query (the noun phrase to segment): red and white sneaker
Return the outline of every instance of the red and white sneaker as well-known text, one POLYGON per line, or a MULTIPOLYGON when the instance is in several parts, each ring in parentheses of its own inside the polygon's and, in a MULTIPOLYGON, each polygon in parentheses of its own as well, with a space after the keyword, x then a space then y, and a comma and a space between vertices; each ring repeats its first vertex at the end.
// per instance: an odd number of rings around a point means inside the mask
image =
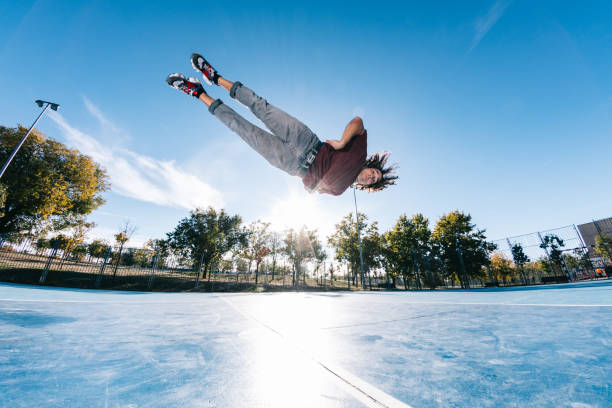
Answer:
POLYGON ((217 72, 208 62, 204 57, 197 53, 193 53, 191 57, 191 62, 194 69, 199 72, 203 75, 204 79, 209 85, 218 84, 217 81, 219 77, 217 72))
POLYGON ((198 79, 191 77, 187 78, 183 75, 179 73, 174 73, 167 76, 166 82, 172 87, 179 90, 184 92, 189 95, 193 96, 197 98, 203 93, 205 92, 201 83, 198 79))

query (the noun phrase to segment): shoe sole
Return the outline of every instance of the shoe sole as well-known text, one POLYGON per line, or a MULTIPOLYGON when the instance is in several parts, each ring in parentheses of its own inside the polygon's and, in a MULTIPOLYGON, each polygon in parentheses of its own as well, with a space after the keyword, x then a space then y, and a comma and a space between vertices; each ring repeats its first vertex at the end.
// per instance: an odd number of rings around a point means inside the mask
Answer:
POLYGON ((193 53, 192 56, 192 58, 190 60, 191 63, 193 68, 202 75, 205 82, 209 85, 214 85, 212 81, 208 79, 206 75, 195 65, 193 57, 193 53))
POLYGON ((178 90, 182 92, 184 92, 183 90, 177 87, 176 87, 169 81, 170 77, 178 77, 184 81, 188 82, 197 83, 201 86, 202 85, 197 78, 190 77, 188 78, 183 75, 184 74, 178 73, 174 73, 167 76, 166 80, 167 84, 173 88, 178 90))
POLYGON ((167 84, 176 89, 179 89, 175 87, 169 82, 170 78, 171 77, 175 77, 177 76, 184 80, 188 80, 187 79, 183 74, 177 73, 173 73, 169 75, 168 75, 166 79, 167 84))

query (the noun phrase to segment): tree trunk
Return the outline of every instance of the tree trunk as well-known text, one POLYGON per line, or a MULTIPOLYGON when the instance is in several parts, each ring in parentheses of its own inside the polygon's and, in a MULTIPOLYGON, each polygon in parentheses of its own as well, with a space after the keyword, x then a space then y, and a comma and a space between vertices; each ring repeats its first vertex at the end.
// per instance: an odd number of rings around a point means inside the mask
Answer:
POLYGON ((524 268, 522 266, 519 268, 523 281, 524 285, 528 285, 524 272, 524 268))
POLYGON ((292 286, 296 286, 296 271, 297 269, 295 263, 294 263, 292 267, 292 286))
POLYGON ((118 265, 120 261, 122 251, 123 247, 123 244, 121 244, 119 250, 117 257, 117 261, 116 261, 114 270, 113 275, 113 280, 114 282, 117 273, 118 265))

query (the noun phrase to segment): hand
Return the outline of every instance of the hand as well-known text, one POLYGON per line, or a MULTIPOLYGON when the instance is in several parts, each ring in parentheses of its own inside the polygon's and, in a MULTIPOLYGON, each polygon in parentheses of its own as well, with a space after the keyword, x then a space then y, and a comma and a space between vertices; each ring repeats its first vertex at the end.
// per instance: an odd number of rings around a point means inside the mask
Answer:
POLYGON ((341 150, 343 147, 344 149, 344 145, 341 141, 337 140, 326 140, 326 143, 330 144, 335 150, 341 150))

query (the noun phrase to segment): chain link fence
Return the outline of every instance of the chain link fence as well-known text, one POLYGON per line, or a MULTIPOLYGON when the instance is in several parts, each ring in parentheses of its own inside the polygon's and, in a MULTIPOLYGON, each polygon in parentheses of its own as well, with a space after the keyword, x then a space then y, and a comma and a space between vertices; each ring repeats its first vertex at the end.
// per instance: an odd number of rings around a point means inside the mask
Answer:
MULTIPOLYGON (((519 245, 528 259, 524 267, 525 280, 527 284, 576 281, 577 280, 594 279, 606 277, 605 271, 596 267, 594 260, 590 255, 589 250, 575 224, 564 227, 506 238, 493 241, 497 246, 497 251, 512 262, 514 258, 512 251, 513 246, 519 245), (551 241, 556 247, 551 247, 551 241)), ((519 277, 514 277, 515 282, 519 277)))
MULTIPOLYGON (((434 260, 426 259, 415 266, 413 275, 389 277, 384 269, 366 269, 362 280, 360 270, 353 271, 344 263, 326 261, 319 264, 308 262, 296 269, 289 260, 280 256, 274 260, 270 258, 258 266, 241 258, 227 259, 212 266, 211 271, 204 271, 191 260, 167 250, 159 251, 98 243, 72 245, 60 240, 40 240, 24 239, 17 242, 0 240, 0 280, 21 283, 32 283, 83 288, 171 291, 239 291, 284 290, 292 288, 321 290, 398 289, 454 288, 461 286, 458 281, 440 269, 434 260)), ((510 274, 500 277, 491 265, 486 265, 486 271, 481 279, 467 279, 468 287, 540 284, 602 278, 606 277, 606 269, 599 264, 607 261, 592 257, 592 251, 579 232, 585 225, 564 227, 496 240, 497 251, 510 265, 513 260, 512 246, 520 245, 528 260, 521 268, 513 267, 510 274), (544 243, 552 241, 557 245, 555 249, 544 243)), ((601 231, 598 225, 594 224, 593 231, 601 231)), ((589 243, 594 237, 587 237, 589 243)))
POLYGON ((283 259, 262 263, 257 271, 246 262, 235 262, 240 268, 223 269, 216 264, 208 273, 194 265, 190 260, 173 253, 117 246, 106 246, 88 250, 89 246, 83 244, 73 248, 66 248, 59 242, 48 241, 47 247, 39 246, 39 241, 25 239, 16 243, 5 241, 0 241, 0 280, 21 283, 35 283, 69 287, 168 291, 209 290, 213 291, 260 290, 279 290, 292 288, 307 289, 355 289, 355 285, 347 281, 347 267, 335 262, 324 262, 318 265, 312 263, 303 265, 297 274, 291 263, 283 259))

